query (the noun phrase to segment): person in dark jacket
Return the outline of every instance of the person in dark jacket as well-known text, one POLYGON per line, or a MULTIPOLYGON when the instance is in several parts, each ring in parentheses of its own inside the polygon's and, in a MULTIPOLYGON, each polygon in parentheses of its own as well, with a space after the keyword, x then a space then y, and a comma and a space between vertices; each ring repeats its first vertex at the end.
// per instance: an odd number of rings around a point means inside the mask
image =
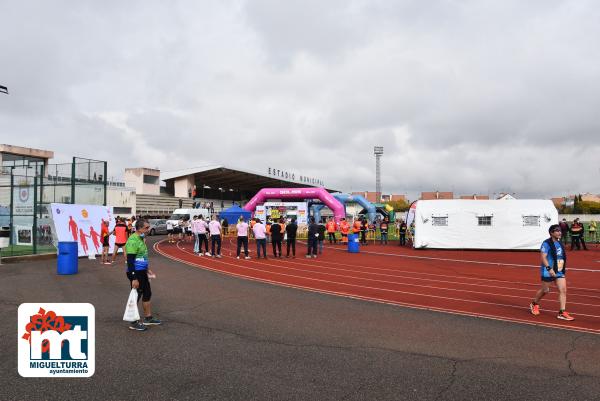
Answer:
POLYGON ((406 235, 408 227, 407 226, 406 222, 405 222, 402 220, 401 219, 399 226, 398 233, 399 231, 399 245, 401 246, 405 246, 406 244, 406 235))
POLYGON ((368 225, 367 220, 363 217, 362 221, 361 219, 360 231, 361 239, 360 237, 360 242, 362 245, 366 245, 368 244, 367 241, 366 236, 368 229, 368 225))
POLYGON ((282 256, 282 250, 283 228, 284 224, 282 218, 280 221, 272 224, 270 229, 272 245, 273 252, 273 256, 281 258, 282 256))
POLYGON ((564 217, 561 222, 559 224, 561 230, 562 236, 561 238, 564 245, 565 244, 567 243, 568 232, 569 234, 570 229, 569 225, 564 217))
POLYGON ((290 247, 292 250, 292 257, 295 258, 296 248, 296 236, 298 228, 295 218, 292 218, 291 223, 287 224, 286 229, 286 234, 287 238, 286 245, 287 250, 286 254, 286 258, 290 258, 290 247))
POLYGON ((321 254, 323 253, 323 248, 325 237, 326 229, 325 222, 321 221, 318 226, 318 253, 321 254))
POLYGON ((317 250, 319 231, 319 226, 315 222, 314 216, 310 218, 310 223, 308 227, 308 231, 307 246, 308 246, 306 258, 317 258, 317 250))

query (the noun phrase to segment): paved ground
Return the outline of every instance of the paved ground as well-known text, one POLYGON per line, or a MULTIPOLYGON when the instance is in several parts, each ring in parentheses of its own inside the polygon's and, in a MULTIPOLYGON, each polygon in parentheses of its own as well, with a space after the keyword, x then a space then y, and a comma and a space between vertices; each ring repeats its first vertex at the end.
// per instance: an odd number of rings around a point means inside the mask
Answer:
POLYGON ((153 269, 159 277, 153 283, 155 309, 166 324, 143 333, 129 331, 121 319, 129 288, 122 267, 104 267, 86 260, 80 260, 80 273, 73 276, 56 276, 54 261, 0 266, 0 329, 2 357, 0 361, 0 400, 126 400, 184 400, 436 400, 600 400, 600 336, 398 307, 285 288, 238 279, 176 263, 152 254, 153 269), (17 373, 16 336, 17 306, 23 302, 90 302, 96 307, 96 374, 90 379, 23 379, 17 373))

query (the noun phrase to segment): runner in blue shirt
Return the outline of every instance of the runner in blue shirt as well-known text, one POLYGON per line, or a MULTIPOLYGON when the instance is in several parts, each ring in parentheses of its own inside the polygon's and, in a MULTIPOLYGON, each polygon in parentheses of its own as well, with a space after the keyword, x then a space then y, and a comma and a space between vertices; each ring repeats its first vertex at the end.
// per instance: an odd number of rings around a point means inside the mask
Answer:
POLYGON ((541 278, 542 284, 530 306, 531 313, 536 316, 540 314, 539 303, 542 298, 550 291, 550 283, 555 282, 559 292, 559 298, 560 308, 557 317, 558 319, 570 321, 575 320, 566 310, 566 294, 567 290, 566 277, 566 265, 567 257, 565 249, 561 241, 562 232, 559 225, 555 224, 549 228, 550 237, 543 242, 541 246, 541 278))

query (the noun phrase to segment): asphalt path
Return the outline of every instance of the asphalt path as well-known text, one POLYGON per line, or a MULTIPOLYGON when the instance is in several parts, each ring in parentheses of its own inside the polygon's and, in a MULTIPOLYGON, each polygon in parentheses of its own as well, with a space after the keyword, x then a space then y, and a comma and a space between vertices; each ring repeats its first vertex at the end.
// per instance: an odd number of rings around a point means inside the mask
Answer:
POLYGON ((588 334, 401 307, 305 291, 245 280, 177 263, 152 252, 150 262, 158 279, 152 281, 154 314, 165 322, 142 333, 131 331, 121 319, 129 290, 122 257, 117 265, 108 267, 84 259, 80 260, 79 274, 71 276, 57 276, 55 260, 0 265, 0 400, 356 400, 600 400, 600 335, 588 334), (92 378, 20 378, 17 369, 17 306, 24 302, 90 302, 96 308, 96 371, 92 378))

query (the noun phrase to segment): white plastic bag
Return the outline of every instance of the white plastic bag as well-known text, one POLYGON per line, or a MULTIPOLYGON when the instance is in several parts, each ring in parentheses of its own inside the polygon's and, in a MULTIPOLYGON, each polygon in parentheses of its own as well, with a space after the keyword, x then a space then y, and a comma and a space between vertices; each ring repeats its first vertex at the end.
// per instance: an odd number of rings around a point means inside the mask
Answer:
POLYGON ((140 320, 140 317, 138 309, 137 302, 138 296, 137 289, 132 289, 129 296, 126 306, 123 318, 124 321, 132 322, 140 320))

